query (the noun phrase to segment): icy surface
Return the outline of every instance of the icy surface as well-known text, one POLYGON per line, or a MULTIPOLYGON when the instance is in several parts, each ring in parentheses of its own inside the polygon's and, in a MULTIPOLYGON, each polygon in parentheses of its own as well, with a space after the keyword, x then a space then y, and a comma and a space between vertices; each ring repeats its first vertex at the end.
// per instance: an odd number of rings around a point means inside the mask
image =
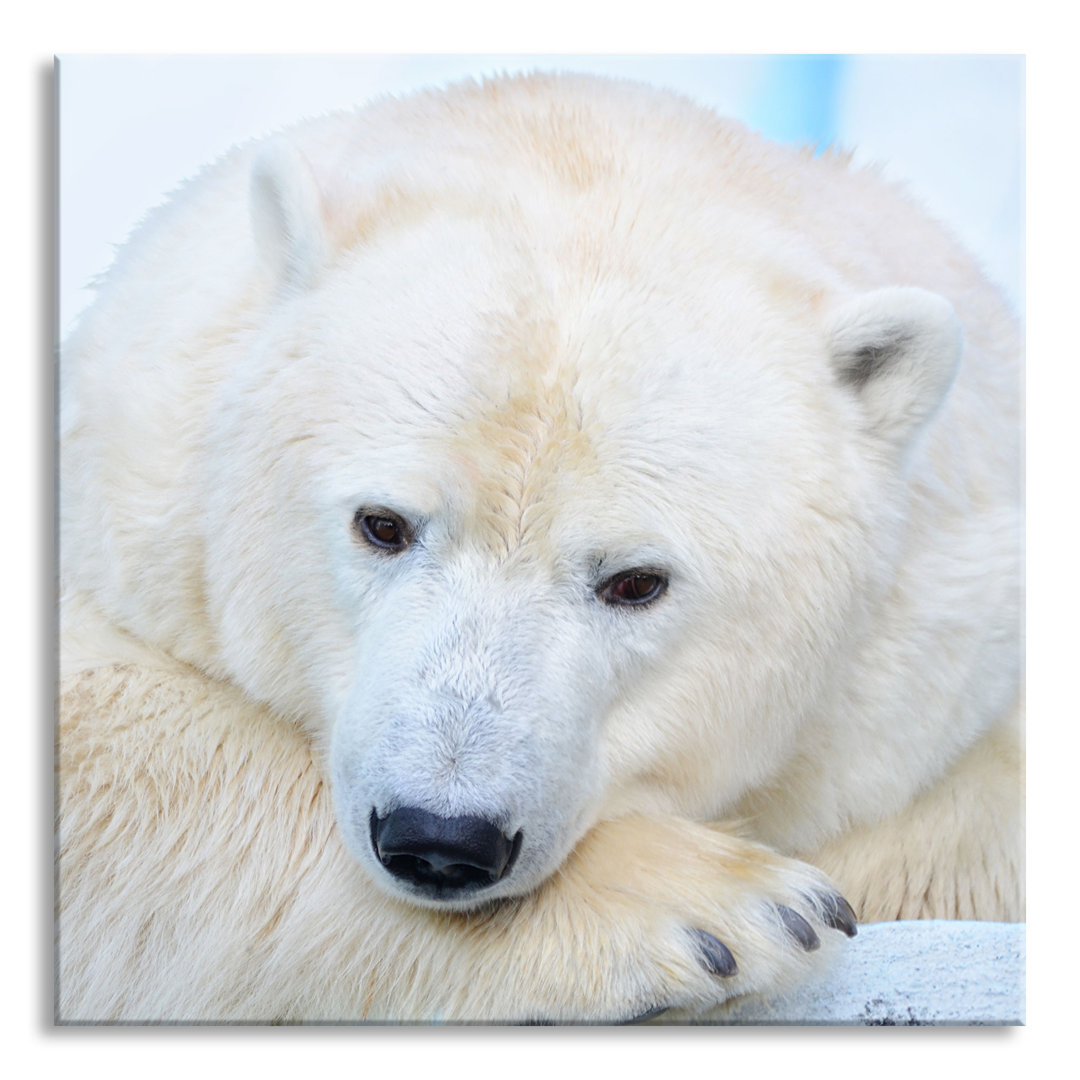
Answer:
POLYGON ((784 998, 767 1001, 747 1000, 733 1004, 720 1022, 750 1024, 938 1025, 1021 1024, 1025 1021, 1025 924, 929 920, 864 925, 829 972, 784 998))

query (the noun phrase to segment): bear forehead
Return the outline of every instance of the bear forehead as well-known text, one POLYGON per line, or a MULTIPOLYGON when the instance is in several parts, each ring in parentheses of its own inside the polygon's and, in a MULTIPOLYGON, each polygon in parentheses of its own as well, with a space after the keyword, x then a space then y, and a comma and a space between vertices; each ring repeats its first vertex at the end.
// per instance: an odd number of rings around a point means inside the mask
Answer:
POLYGON ((472 518, 504 546, 554 516, 568 492, 634 489, 657 505, 664 503, 661 474, 680 469, 688 480, 740 473, 763 442, 779 441, 771 458, 788 458, 785 426, 801 432, 811 420, 808 395, 797 387, 813 380, 806 368, 817 347, 797 314, 777 308, 757 281, 716 257, 709 275, 691 274, 660 284, 627 268, 621 238, 558 212, 541 240, 521 252, 520 236, 503 221, 435 214, 425 227, 394 229, 376 244, 361 246, 305 305, 289 346, 269 362, 275 376, 264 384, 274 399, 262 412, 280 417, 282 394, 289 404, 286 439, 320 430, 331 455, 356 445, 358 474, 372 461, 383 475, 397 472, 394 462, 425 458, 428 472, 447 470, 447 486, 480 509, 472 518))

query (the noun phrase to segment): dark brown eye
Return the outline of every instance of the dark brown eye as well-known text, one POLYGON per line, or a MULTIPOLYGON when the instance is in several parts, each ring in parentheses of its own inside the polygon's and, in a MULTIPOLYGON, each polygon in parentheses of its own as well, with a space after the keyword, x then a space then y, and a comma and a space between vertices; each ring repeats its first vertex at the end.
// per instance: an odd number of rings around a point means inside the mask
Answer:
POLYGON ((651 602, 661 595, 667 586, 667 580, 660 574, 642 570, 636 570, 615 576, 599 588, 598 594, 604 602, 613 605, 643 605, 651 602))
POLYGON ((354 526, 366 541, 375 547, 391 552, 398 552, 407 548, 412 541, 412 532, 405 522, 396 515, 386 511, 366 512, 360 509, 354 517, 354 526))

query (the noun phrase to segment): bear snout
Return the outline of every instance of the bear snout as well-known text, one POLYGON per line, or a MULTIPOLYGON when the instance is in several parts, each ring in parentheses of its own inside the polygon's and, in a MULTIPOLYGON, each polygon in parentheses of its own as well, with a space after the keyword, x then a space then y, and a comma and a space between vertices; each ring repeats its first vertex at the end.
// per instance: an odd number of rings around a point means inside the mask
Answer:
POLYGON ((381 818, 374 808, 370 815, 371 841, 378 861, 394 878, 420 891, 426 898, 452 900, 496 883, 509 873, 521 848, 523 832, 509 838, 497 824, 478 816, 444 817, 416 807, 399 807, 381 818))

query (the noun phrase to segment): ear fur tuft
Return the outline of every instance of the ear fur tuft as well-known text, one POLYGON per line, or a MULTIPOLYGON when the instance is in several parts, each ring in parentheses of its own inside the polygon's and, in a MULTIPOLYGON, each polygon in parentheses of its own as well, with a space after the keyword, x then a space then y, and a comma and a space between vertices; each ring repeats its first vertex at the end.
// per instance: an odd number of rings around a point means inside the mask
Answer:
POLYGON ((869 292, 835 311, 828 328, 831 357, 838 378, 855 392, 865 409, 868 430, 901 448, 909 444, 941 405, 955 377, 962 351, 961 327, 950 303, 938 294, 916 287, 893 287, 869 292))
POLYGON ((328 257, 329 243, 323 213, 323 202, 316 179, 309 163, 302 153, 285 138, 277 138, 270 141, 259 150, 253 164, 251 179, 251 205, 252 227, 259 252, 275 278, 285 291, 299 291, 309 286, 328 257))

